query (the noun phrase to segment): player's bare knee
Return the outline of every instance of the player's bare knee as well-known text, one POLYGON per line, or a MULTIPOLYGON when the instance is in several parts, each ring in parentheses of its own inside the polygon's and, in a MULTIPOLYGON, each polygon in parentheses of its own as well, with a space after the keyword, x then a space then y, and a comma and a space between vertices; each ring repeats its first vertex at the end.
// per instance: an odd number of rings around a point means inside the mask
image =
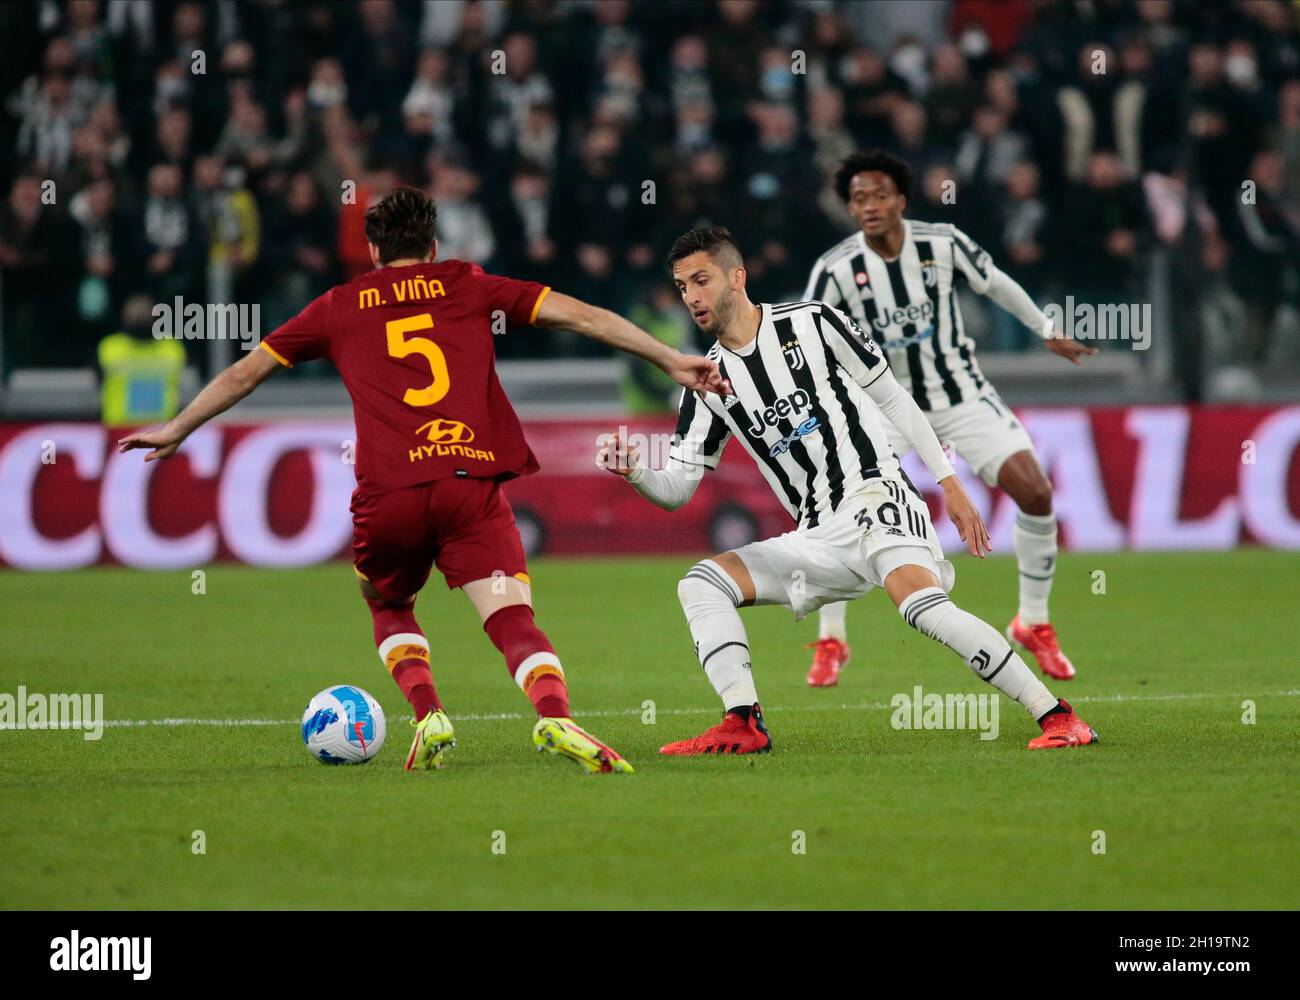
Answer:
POLYGON ((937 589, 942 592, 940 581, 930 570, 923 566, 915 564, 905 564, 888 573, 883 582, 886 592, 895 605, 900 608, 912 595, 922 590, 937 589))
POLYGON ((1031 452, 1021 452, 1008 459, 1003 465, 997 478, 998 484, 1013 500, 1023 513, 1033 516, 1046 516, 1052 513, 1052 501, 1053 489, 1050 481, 1031 452))
POLYGON ((756 599, 757 585, 744 559, 735 551, 728 551, 711 557, 709 561, 716 565, 736 586, 741 596, 741 606, 752 605, 756 599))
POLYGON ((1051 482, 1040 472, 1028 485, 1018 498, 1018 506, 1024 513, 1035 516, 1046 516, 1052 513, 1053 505, 1053 492, 1051 482))
POLYGON ((466 583, 462 588, 480 616, 480 620, 486 622, 493 614, 502 609, 517 606, 525 606, 531 608, 531 586, 517 578, 497 575, 492 577, 466 583))

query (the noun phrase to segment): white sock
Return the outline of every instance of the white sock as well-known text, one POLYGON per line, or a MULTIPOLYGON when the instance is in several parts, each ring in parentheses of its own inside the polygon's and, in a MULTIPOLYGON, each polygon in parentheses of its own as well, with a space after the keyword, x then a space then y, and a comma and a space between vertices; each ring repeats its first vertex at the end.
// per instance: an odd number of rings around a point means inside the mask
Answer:
POLYGON ((927 636, 947 646, 959 655, 979 677, 1022 705, 1036 721, 1057 705, 1057 700, 1011 648, 1005 637, 986 623, 954 605, 941 588, 931 587, 916 591, 903 601, 898 609, 908 624, 927 636))
POLYGON ((846 617, 847 601, 839 601, 822 606, 819 613, 819 639, 834 638, 847 644, 846 617))
POLYGON ((678 585, 678 595, 694 640, 696 652, 708 678, 727 710, 739 707, 750 707, 758 700, 753 680, 747 636, 737 609, 743 598, 735 582, 713 560, 704 560, 692 567, 678 585))
POLYGON ((1019 605, 1018 614, 1021 622, 1027 626, 1049 622, 1048 601, 1051 591, 1057 555, 1057 522, 1054 514, 1039 516, 1017 511, 1013 533, 1013 545, 1019 567, 1019 605))

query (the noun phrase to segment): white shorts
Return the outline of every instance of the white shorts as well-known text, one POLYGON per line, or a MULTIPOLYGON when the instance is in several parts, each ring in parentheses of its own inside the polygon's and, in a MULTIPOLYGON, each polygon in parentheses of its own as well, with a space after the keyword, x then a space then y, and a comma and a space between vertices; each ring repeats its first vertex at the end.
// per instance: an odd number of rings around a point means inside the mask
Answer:
POLYGON ((943 555, 926 504, 899 479, 873 480, 861 491, 843 500, 838 510, 812 529, 798 529, 735 549, 748 569, 755 584, 756 604, 778 604, 791 608, 797 620, 827 603, 854 599, 881 585, 890 572, 904 565, 919 565, 931 571, 947 592, 955 582, 955 570, 943 555))
MULTIPOLYGON (((952 449, 988 486, 996 486, 998 474, 1004 462, 1015 453, 1034 450, 1032 441, 1020 422, 992 388, 988 386, 980 398, 962 403, 945 410, 926 412, 926 416, 941 444, 952 449)), ((882 415, 892 450, 900 457, 912 449, 911 443, 882 415)))

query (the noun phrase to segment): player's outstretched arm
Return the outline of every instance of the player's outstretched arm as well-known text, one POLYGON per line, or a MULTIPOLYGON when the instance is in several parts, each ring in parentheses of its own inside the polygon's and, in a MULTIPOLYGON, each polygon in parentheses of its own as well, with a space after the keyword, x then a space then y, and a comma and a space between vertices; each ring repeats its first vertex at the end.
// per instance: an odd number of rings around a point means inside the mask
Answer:
POLYGON ((250 393, 275 370, 281 366, 266 350, 253 350, 219 374, 175 417, 161 428, 139 431, 122 438, 118 444, 120 452, 144 448, 155 449, 145 456, 146 462, 170 457, 194 430, 250 393))
POLYGON ((650 469, 642 464, 637 446, 629 444, 619 429, 605 436, 597 455, 597 465, 623 478, 641 495, 664 510, 674 511, 690 500, 699 484, 701 475, 691 475, 691 466, 670 457, 667 468, 660 470, 650 469))
POLYGON ((943 490, 948 514, 971 553, 980 558, 992 550, 987 528, 962 486, 929 422, 911 395, 898 384, 889 369, 885 368, 866 389, 883 414, 896 426, 913 446, 943 490))
POLYGON ((1084 357, 1096 355, 1099 349, 1065 337, 1056 331, 1050 321, 1019 283, 1004 272, 990 265, 989 283, 985 293, 989 299, 1008 311, 1026 326, 1045 339, 1048 349, 1074 364, 1081 364, 1084 357))
POLYGON ((730 386, 721 377, 716 363, 704 357, 684 354, 664 344, 625 319, 610 311, 553 291, 541 303, 535 324, 545 328, 568 329, 622 351, 642 357, 660 368, 677 382, 689 389, 712 392, 722 395, 730 395, 730 386))

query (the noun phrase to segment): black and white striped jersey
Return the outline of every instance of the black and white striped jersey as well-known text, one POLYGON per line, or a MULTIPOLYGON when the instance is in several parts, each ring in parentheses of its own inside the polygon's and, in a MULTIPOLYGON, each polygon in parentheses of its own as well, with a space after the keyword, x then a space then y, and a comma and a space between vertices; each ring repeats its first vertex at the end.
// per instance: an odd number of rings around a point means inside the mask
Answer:
POLYGON ((878 347, 842 312, 815 300, 783 304, 760 304, 761 319, 756 337, 738 354, 715 342, 706 356, 718 362, 722 376, 730 381, 734 395, 723 397, 684 390, 669 458, 697 466, 715 469, 728 440, 734 435, 742 442, 782 503, 800 526, 812 528, 871 479, 900 477, 900 470, 881 422, 879 410, 865 390, 890 369, 878 347))
POLYGON ((811 273, 804 297, 826 302, 846 312, 886 351, 896 379, 913 397, 923 412, 942 410, 979 397, 986 384, 975 357, 975 343, 965 334, 955 288, 959 275, 979 294, 988 292, 994 269, 988 255, 955 226, 904 220, 904 241, 899 257, 887 261, 870 249, 861 230, 840 242, 818 258, 811 273))

